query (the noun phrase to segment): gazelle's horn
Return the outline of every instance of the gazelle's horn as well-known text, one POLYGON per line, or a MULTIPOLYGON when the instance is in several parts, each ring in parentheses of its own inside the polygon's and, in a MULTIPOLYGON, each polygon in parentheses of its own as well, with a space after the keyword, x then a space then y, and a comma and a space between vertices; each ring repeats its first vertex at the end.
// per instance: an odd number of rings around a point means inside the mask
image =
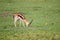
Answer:
POLYGON ((30 25, 31 24, 33 20, 31 20, 28 25, 29 27, 30 25))

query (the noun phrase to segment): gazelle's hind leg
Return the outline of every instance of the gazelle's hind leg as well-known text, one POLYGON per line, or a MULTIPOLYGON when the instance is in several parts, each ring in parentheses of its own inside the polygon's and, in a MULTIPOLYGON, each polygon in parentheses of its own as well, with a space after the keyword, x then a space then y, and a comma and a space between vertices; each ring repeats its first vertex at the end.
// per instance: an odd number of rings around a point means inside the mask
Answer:
POLYGON ((19 19, 16 17, 14 17, 14 24, 16 28, 16 21, 19 19))

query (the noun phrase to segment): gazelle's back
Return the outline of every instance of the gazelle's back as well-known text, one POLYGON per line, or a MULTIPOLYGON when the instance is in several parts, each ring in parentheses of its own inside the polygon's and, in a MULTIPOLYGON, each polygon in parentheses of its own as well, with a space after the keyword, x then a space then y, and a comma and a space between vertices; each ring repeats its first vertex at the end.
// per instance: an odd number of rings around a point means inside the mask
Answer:
POLYGON ((18 17, 16 18, 20 17, 22 19, 26 19, 25 16, 21 13, 15 13, 14 12, 13 17, 18 17))

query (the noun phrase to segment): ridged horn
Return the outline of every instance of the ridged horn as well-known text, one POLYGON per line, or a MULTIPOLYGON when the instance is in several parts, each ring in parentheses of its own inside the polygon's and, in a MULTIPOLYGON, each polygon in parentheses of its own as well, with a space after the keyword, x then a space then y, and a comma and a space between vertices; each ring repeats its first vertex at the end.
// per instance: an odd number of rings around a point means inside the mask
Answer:
POLYGON ((31 24, 33 20, 31 20, 28 25, 29 27, 30 25, 31 24))

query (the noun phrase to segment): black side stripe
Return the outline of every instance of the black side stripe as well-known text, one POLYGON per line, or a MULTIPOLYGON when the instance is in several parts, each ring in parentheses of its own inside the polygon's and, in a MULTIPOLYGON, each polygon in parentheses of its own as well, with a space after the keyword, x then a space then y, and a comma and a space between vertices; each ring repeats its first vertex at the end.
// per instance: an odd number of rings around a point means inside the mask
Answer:
POLYGON ((18 15, 22 20, 23 18, 23 17, 19 15, 18 15))

